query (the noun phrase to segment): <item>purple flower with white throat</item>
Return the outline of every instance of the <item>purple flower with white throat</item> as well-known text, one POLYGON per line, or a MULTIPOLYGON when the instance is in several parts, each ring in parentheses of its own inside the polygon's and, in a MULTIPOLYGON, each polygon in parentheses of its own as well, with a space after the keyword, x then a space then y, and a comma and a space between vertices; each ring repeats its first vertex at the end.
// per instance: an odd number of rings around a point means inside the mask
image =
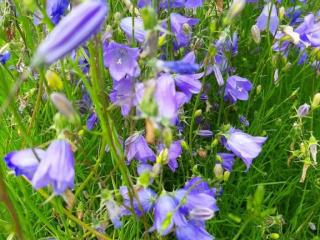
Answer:
POLYGON ((145 139, 141 134, 142 133, 135 133, 126 139, 125 144, 125 152, 127 157, 127 161, 130 163, 132 159, 136 159, 137 160, 141 163, 145 163, 149 160, 154 162, 156 158, 154 153, 148 145, 145 139))
POLYGON ((222 139, 222 143, 223 143, 226 149, 232 152, 238 157, 242 159, 246 165, 248 171, 252 163, 253 159, 255 159, 259 155, 262 150, 263 145, 267 139, 267 137, 256 137, 245 133, 238 129, 231 128, 224 136, 222 139))
POLYGON ((43 156, 35 173, 31 181, 34 188, 37 189, 44 187, 51 184, 54 190, 55 194, 59 195, 63 193, 67 188, 74 188, 74 174, 75 176, 74 167, 74 157, 72 149, 70 144, 65 140, 60 139, 52 142, 48 148, 43 156))
POLYGON ((190 40, 192 35, 192 31, 191 27, 192 27, 197 24, 199 20, 195 18, 189 18, 184 16, 177 13, 171 13, 170 17, 171 21, 171 29, 176 39, 176 47, 178 48, 187 46, 190 40))
POLYGON ((111 42, 105 50, 104 53, 104 62, 106 67, 109 68, 110 74, 114 80, 119 81, 127 75, 131 77, 138 77, 140 74, 140 69, 137 61, 139 56, 139 48, 131 48, 124 45, 113 42, 111 42))
POLYGON ((248 79, 233 75, 228 78, 225 90, 224 98, 232 103, 236 103, 238 99, 243 101, 248 100, 249 96, 249 92, 252 88, 252 84, 248 79))
POLYGON ((279 22, 279 18, 278 18, 276 6, 271 2, 268 2, 264 7, 261 14, 260 15, 257 19, 256 26, 260 29, 258 30, 262 31, 266 30, 269 25, 269 30, 273 36, 274 35, 275 35, 278 28, 279 22), (270 12, 270 17, 269 15, 270 12))
POLYGON ((43 63, 50 65, 59 59, 63 57, 90 39, 93 35, 99 31, 106 17, 108 10, 106 3, 99 0, 89 0, 76 7, 65 17, 59 22, 53 30, 39 46, 33 59, 33 65, 37 65, 43 63))
POLYGON ((7 154, 4 158, 4 160, 8 168, 12 169, 15 173, 16 176, 22 175, 31 180, 34 174, 38 167, 39 163, 43 158, 46 152, 41 149, 35 148, 33 149, 27 149, 18 151, 14 151, 7 154))

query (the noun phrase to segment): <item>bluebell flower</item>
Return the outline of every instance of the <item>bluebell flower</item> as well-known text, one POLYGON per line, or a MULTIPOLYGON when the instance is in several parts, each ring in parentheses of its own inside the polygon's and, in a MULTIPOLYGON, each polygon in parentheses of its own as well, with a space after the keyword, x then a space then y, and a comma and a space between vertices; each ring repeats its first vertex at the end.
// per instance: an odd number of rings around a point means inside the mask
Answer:
MULTIPOLYGON (((144 214, 147 213, 152 210, 157 195, 152 189, 148 188, 139 187, 135 187, 134 190, 138 199, 137 200, 134 196, 133 199, 133 210, 136 215, 140 217, 144 214)), ((123 215, 131 215, 131 213, 128 209, 131 207, 129 194, 128 193, 128 188, 125 186, 121 186, 119 190, 120 193, 123 198, 123 205, 126 210, 123 213, 123 215)))
MULTIPOLYGON (((171 170, 171 171, 175 172, 175 171, 178 167, 177 157, 178 158, 179 158, 182 152, 181 141, 177 140, 179 141, 176 141, 172 142, 168 150, 168 165, 171 170)), ((158 147, 159 153, 163 148, 164 150, 164 145, 162 144, 161 143, 158 147)))
POLYGON ((119 81, 114 80, 113 83, 113 88, 110 94, 109 95, 111 102, 115 104, 116 105, 121 107, 121 112, 123 116, 127 116, 130 112, 131 108, 137 104, 138 102, 135 92, 136 92, 136 87, 135 83, 134 78, 130 77, 126 76, 128 77, 125 77, 119 81))
POLYGON ((114 80, 119 81, 127 75, 130 77, 138 77, 140 74, 140 69, 137 61, 139 56, 139 48, 131 48, 124 45, 113 42, 111 42, 105 50, 104 53, 104 62, 105 66, 109 69, 110 74, 114 80))
POLYGON ((232 171, 235 160, 235 155, 230 153, 217 153, 217 154, 221 159, 222 162, 221 163, 223 168, 228 171, 230 172, 232 171))
POLYGON ((125 32, 126 36, 130 39, 132 39, 134 32, 134 36, 135 40, 141 43, 145 40, 147 33, 148 32, 144 30, 143 22, 141 18, 139 17, 134 17, 134 30, 133 27, 132 17, 125 17, 127 18, 123 18, 120 23, 120 28, 125 32))
POLYGON ((259 155, 262 150, 263 145, 267 139, 267 137, 255 137, 245 133, 238 129, 231 128, 224 136, 222 139, 222 143, 223 143, 226 149, 232 152, 238 157, 242 159, 245 164, 247 168, 247 170, 249 169, 252 163, 253 159, 255 159, 259 155))
POLYGON ((232 103, 236 103, 238 99, 243 101, 248 100, 249 96, 249 92, 252 88, 252 84, 248 79, 233 75, 234 76, 230 76, 227 80, 224 96, 224 98, 232 103))
POLYGON ((110 219, 112 223, 116 229, 120 228, 122 226, 121 217, 123 216, 123 212, 126 210, 116 202, 115 201, 114 199, 109 199, 105 201, 105 205, 110 219))
POLYGON ((183 225, 176 228, 176 236, 178 240, 193 240, 197 239, 206 240, 212 240, 215 238, 209 234, 202 226, 199 226, 195 223, 189 223, 184 225, 183 225))
POLYGON ((155 161, 155 157, 156 158, 154 153, 148 145, 145 139, 141 134, 142 133, 136 133, 127 138, 125 142, 125 151, 127 158, 127 162, 131 162, 132 158, 137 160, 141 163, 147 163, 148 159, 150 161, 155 161))
POLYGON ((271 2, 268 2, 264 7, 261 14, 260 15, 257 19, 256 26, 261 30, 259 31, 263 31, 267 29, 269 23, 269 28, 268 30, 272 33, 270 34, 275 35, 278 28, 279 22, 279 18, 278 18, 276 6, 271 2), (269 15, 270 12, 270 17, 269 15))
POLYGON ((92 112, 87 119, 86 124, 86 126, 88 130, 92 130, 97 124, 98 122, 98 118, 96 113, 94 112, 92 112))
POLYGON ((46 151, 31 181, 34 188, 37 189, 44 187, 51 184, 54 190, 55 194, 59 195, 63 193, 67 188, 74 188, 74 174, 75 176, 74 167, 74 158, 72 149, 70 144, 65 140, 54 140, 50 145, 46 151))
POLYGON ((0 63, 4 65, 5 63, 6 65, 6 62, 10 59, 11 55, 9 51, 5 51, 5 52, 0 54, 0 63))
POLYGON ((108 10, 106 3, 99 0, 89 0, 72 9, 72 11, 57 24, 53 31, 49 33, 45 40, 40 44, 33 58, 33 65, 44 63, 47 64, 51 64, 68 54, 73 50, 80 46, 92 37, 96 33, 99 31, 106 17, 108 10))
POLYGON ((33 148, 35 149, 27 149, 18 151, 14 151, 7 154, 4 158, 4 160, 8 168, 12 169, 15 173, 16 176, 22 175, 31 180, 38 167, 39 163, 40 160, 44 158, 45 152, 44 150, 37 148, 33 148))
POLYGON ((51 20, 55 25, 59 22, 62 16, 63 16, 69 5, 69 0, 47 0, 46 3, 46 10, 47 14, 51 20))
POLYGON ((241 123, 242 124, 247 127, 250 125, 249 121, 247 120, 245 116, 241 115, 240 114, 239 119, 241 123))
POLYGON ((177 13, 171 13, 170 17, 171 21, 171 29, 175 37, 175 42, 176 48, 185 47, 187 46, 190 40, 192 35, 192 31, 191 28, 198 23, 199 20, 195 18, 189 18, 184 16, 177 13))
POLYGON ((313 47, 317 47, 320 46, 320 21, 317 21, 315 16, 312 13, 305 16, 304 20, 295 30, 295 32, 299 34, 300 36, 301 41, 306 45, 308 46, 309 45, 313 47))

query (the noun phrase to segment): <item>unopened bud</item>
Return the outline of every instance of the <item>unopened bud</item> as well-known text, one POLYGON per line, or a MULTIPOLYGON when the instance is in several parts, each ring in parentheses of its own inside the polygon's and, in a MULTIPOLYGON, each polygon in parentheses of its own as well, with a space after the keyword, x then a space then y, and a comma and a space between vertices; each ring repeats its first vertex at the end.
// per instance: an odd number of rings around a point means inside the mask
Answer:
POLYGON ((231 6, 225 19, 224 18, 224 23, 225 25, 230 24, 235 17, 240 14, 240 12, 244 9, 246 2, 246 0, 234 0, 231 6))
POLYGON ((230 172, 229 171, 225 171, 223 177, 223 181, 226 182, 228 181, 230 176, 230 172))
POLYGON ((279 239, 280 237, 281 236, 277 233, 271 233, 270 235, 270 239, 279 239))
POLYGON ((285 14, 285 9, 283 6, 279 8, 279 16, 280 22, 282 20, 285 14))
POLYGON ((198 117, 202 115, 202 111, 203 110, 199 109, 195 111, 194 117, 198 117))
POLYGON ((317 147, 318 143, 315 137, 313 136, 311 136, 309 142, 309 150, 313 161, 316 166, 317 163, 317 147))
POLYGON ((80 120, 78 115, 74 109, 71 103, 65 96, 65 95, 55 92, 50 95, 50 98, 52 102, 59 112, 67 118, 70 122, 75 123, 79 123, 80 120))
POLYGON ((63 83, 61 79, 57 73, 53 71, 49 70, 48 70, 45 75, 45 77, 47 81, 48 86, 53 90, 62 90, 63 88, 63 83))
POLYGON ((189 147, 186 141, 183 140, 180 142, 183 149, 185 150, 189 150, 189 147))
POLYGON ((211 148, 213 148, 218 145, 219 142, 218 139, 214 139, 211 144, 211 148))
POLYGON ((262 88, 262 87, 263 86, 259 85, 256 87, 256 92, 258 96, 261 92, 262 88))
POLYGON ((173 138, 171 129, 168 127, 166 127, 163 131, 162 135, 164 143, 168 148, 171 145, 172 141, 173 138))
POLYGON ((308 115, 310 110, 310 105, 305 103, 306 104, 301 105, 298 109, 297 112, 297 116, 300 118, 304 117, 308 115))
POLYGON ((260 29, 256 26, 258 25, 253 25, 251 29, 251 31, 252 37, 256 44, 259 44, 261 42, 261 38, 260 29))
POLYGON ((319 107, 320 101, 320 93, 316 93, 313 98, 312 105, 312 109, 314 109, 318 107, 319 107))
POLYGON ((116 12, 115 14, 114 12, 114 21, 119 22, 120 22, 120 21, 122 18, 122 14, 120 12, 116 12))
POLYGON ((163 165, 168 163, 168 149, 166 148, 164 148, 157 157, 156 162, 157 163, 163 164, 163 165))
POLYGON ((215 176, 218 180, 222 180, 223 178, 223 169, 221 164, 215 164, 214 170, 214 174, 215 176))

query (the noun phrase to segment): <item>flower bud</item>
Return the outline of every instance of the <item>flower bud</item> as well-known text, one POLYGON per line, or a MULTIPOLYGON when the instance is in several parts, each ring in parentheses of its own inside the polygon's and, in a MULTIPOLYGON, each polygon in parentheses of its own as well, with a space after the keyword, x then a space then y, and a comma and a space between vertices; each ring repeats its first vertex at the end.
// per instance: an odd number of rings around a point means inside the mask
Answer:
POLYGON ((221 164, 215 164, 214 170, 214 174, 215 176, 218 180, 222 180, 223 178, 223 168, 221 164))
POLYGON ((306 104, 301 105, 298 109, 297 112, 297 116, 300 118, 304 117, 308 115, 310 110, 310 105, 305 103, 306 104))
POLYGON ((259 44, 261 41, 261 36, 259 28, 258 29, 257 25, 253 25, 251 29, 251 31, 252 37, 256 44, 259 44))
POLYGON ((312 108, 313 109, 314 109, 318 107, 319 107, 320 101, 320 93, 316 93, 313 98, 312 105, 311 104, 312 108))
POLYGON ((281 236, 277 233, 271 233, 270 235, 270 239, 279 239, 280 237, 281 236))
POLYGON ((95 1, 87 1, 74 8, 69 14, 60 21, 53 30, 39 46, 33 59, 32 64, 34 66, 42 63, 51 64, 63 57, 84 43, 94 34, 100 29, 106 17, 108 9, 106 3, 102 1, 95 1))
POLYGON ((180 142, 183 149, 187 151, 188 149, 189 151, 189 147, 186 141, 182 140, 180 141, 182 142, 180 142))
POLYGON ((202 115, 202 111, 203 110, 199 109, 195 111, 194 117, 198 117, 202 115))
POLYGON ((256 87, 256 94, 259 95, 261 93, 262 87, 263 86, 259 85, 256 87))
POLYGON ((281 21, 283 18, 285 14, 285 9, 283 6, 279 8, 279 20, 281 21))
POLYGON ((168 163, 168 149, 166 148, 164 148, 157 157, 156 162, 156 163, 163 164, 163 165, 168 163))
POLYGON ((62 90, 63 88, 63 83, 61 79, 58 74, 53 71, 48 70, 45 75, 45 77, 47 81, 49 87, 53 90, 62 90))
POLYGON ((235 17, 244 9, 246 2, 246 0, 234 0, 231 6, 225 19, 224 18, 224 23, 225 25, 230 24, 235 17))
POLYGON ((65 95, 55 92, 50 95, 50 98, 52 102, 59 112, 67 118, 70 122, 74 123, 78 123, 80 120, 78 115, 74 109, 71 103, 65 96, 65 95))
POLYGON ((225 171, 223 177, 223 181, 226 182, 228 181, 230 176, 230 172, 229 171, 225 171))
POLYGON ((157 14, 153 8, 149 7, 146 7, 141 10, 141 14, 143 21, 144 29, 147 30, 153 30, 157 25, 157 14))
POLYGON ((313 136, 311 136, 309 142, 309 150, 313 161, 316 166, 317 163, 317 147, 318 143, 315 137, 313 136))

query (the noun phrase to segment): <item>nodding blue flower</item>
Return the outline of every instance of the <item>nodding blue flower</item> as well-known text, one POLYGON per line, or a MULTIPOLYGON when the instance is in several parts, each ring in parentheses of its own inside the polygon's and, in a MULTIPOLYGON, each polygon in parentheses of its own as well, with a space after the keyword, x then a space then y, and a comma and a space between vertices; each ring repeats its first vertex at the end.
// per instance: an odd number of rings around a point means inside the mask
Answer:
POLYGON ((44 187, 50 184, 52 185, 55 194, 59 195, 63 193, 67 188, 74 188, 74 177, 75 173, 74 168, 74 157, 72 149, 70 143, 65 140, 60 139, 52 142, 42 157, 38 167, 31 181, 34 188, 37 189, 44 187))
POLYGON ((45 152, 44 150, 36 148, 32 149, 27 149, 18 151, 14 151, 7 154, 4 158, 4 160, 8 168, 14 170, 16 176, 22 175, 31 180, 34 174, 38 167, 39 163, 40 160, 44 158, 45 152))
POLYGON ((120 228, 122 226, 121 217, 123 216, 123 212, 126 210, 116 202, 115 201, 112 197, 104 202, 105 204, 106 209, 108 213, 108 215, 112 223, 116 229, 120 228))
MULTIPOLYGON (((174 8, 184 8, 182 7, 189 8, 194 8, 199 7, 203 5, 203 0, 171 0, 168 4, 168 1, 166 0, 161 0, 160 3, 160 8, 169 8, 167 7, 174 8)), ((142 8, 147 6, 151 6, 152 1, 150 0, 138 0, 138 2, 137 4, 138 8, 142 8)))
POLYGON ((221 159, 222 163, 221 163, 223 168, 228 171, 230 172, 232 171, 235 160, 235 155, 230 153, 217 153, 217 154, 221 159))
POLYGON ((110 74, 114 80, 118 81, 122 79, 127 75, 130 77, 138 77, 140 74, 140 69, 137 61, 139 56, 139 48, 131 48, 124 45, 113 42, 111 42, 105 50, 104 53, 104 62, 105 66, 109 69, 110 74))
MULTIPOLYGON (((179 158, 182 152, 181 140, 180 142, 179 140, 177 141, 172 142, 168 150, 168 165, 172 172, 176 172, 175 171, 178 167, 177 157, 178 158, 179 158)), ((160 152, 164 147, 163 143, 158 146, 158 151, 160 152)))
POLYGON ((135 133, 126 139, 125 144, 125 152, 127 157, 127 161, 130 163, 132 159, 136 159, 137 160, 141 163, 147 163, 148 159, 150 161, 155 161, 156 158, 154 153, 148 145, 145 139, 141 134, 142 133, 135 133))
POLYGON ((47 14, 53 23, 56 24, 60 21, 61 17, 63 16, 69 5, 69 0, 47 0, 46 3, 46 10, 47 14))
POLYGON ((243 101, 248 100, 249 96, 249 92, 252 88, 252 84, 248 79, 233 75, 234 76, 230 76, 227 80, 224 96, 224 98, 232 103, 236 103, 238 99, 243 101))
POLYGON ((170 74, 163 74, 157 78, 156 81, 156 87, 154 96, 158 107, 158 116, 160 119, 167 120, 172 124, 175 124, 176 121, 178 116, 178 110, 182 104, 186 102, 185 95, 180 93, 176 91, 175 87, 175 83, 174 80, 170 74))
POLYGON ((225 135, 222 139, 222 143, 223 143, 226 149, 232 152, 238 157, 242 159, 245 164, 247 168, 247 170, 249 169, 252 163, 253 159, 255 159, 259 155, 262 150, 263 145, 267 139, 267 137, 255 137, 245 133, 238 129, 231 128, 225 135))
POLYGON ((5 51, 5 52, 0 54, 0 63, 4 65, 5 63, 6 65, 6 62, 10 59, 11 55, 9 51, 5 51))
POLYGON ((268 2, 264 7, 261 14, 260 15, 257 19, 256 26, 262 31, 266 30, 269 25, 269 29, 268 30, 272 33, 270 34, 275 35, 278 28, 279 22, 279 18, 278 18, 276 6, 271 2, 268 2), (269 15, 270 13, 270 17, 269 15))
POLYGON ((176 236, 178 240, 192 240, 196 239, 207 240, 212 240, 215 238, 209 234, 204 228, 205 227, 200 225, 196 222, 191 222, 191 221, 187 224, 183 225, 176 228, 176 236))
POLYGON ((295 32, 299 34, 301 40, 305 45, 309 45, 313 47, 319 47, 320 45, 320 21, 317 21, 316 17, 312 13, 305 16, 304 20, 295 30, 295 32))
POLYGON ((301 105, 298 109, 297 112, 297 116, 300 118, 304 117, 308 115, 310 110, 310 105, 305 103, 306 104, 301 105))
MULTIPOLYGON (((138 187, 133 190, 136 191, 137 200, 134 195, 133 198, 133 209, 135 214, 140 217, 144 214, 147 213, 152 210, 157 194, 152 190, 153 189, 148 188, 138 187)), ((119 190, 120 193, 123 198, 123 205, 125 209, 130 209, 131 203, 130 205, 130 200, 128 192, 128 188, 125 186, 121 186, 119 190)), ((124 210, 122 215, 131 215, 131 212, 128 210, 124 210)))
POLYGON ((137 104, 138 102, 135 92, 136 92, 136 86, 132 77, 127 76, 119 81, 114 80, 113 83, 113 88, 110 94, 109 95, 111 102, 115 104, 116 105, 121 107, 121 112, 123 116, 127 116, 130 112, 131 108, 137 104))
POLYGON ((120 28, 125 32, 126 36, 130 39, 132 39, 133 36, 135 39, 135 40, 141 43, 145 40, 147 33, 148 32, 144 30, 143 21, 141 18, 137 17, 134 18, 134 30, 133 27, 132 17, 125 17, 127 18, 123 18, 120 23, 120 28), (133 35, 134 32, 134 36, 133 35))
POLYGON ((154 212, 154 224, 152 228, 153 229, 157 230, 157 231, 161 236, 165 236, 166 235, 172 231, 175 225, 180 226, 184 225, 186 224, 186 220, 182 213, 177 209, 178 205, 178 201, 172 196, 168 193, 162 193, 155 203, 154 212))
POLYGON ((175 44, 176 48, 185 47, 187 46, 191 38, 192 34, 192 27, 197 24, 199 20, 195 18, 189 18, 184 16, 177 13, 171 13, 170 17, 171 23, 171 29, 175 37, 175 44))
POLYGON ((87 119, 86 124, 86 126, 88 130, 92 130, 98 123, 98 118, 96 113, 94 112, 92 112, 87 119))
POLYGON ((304 20, 300 17, 302 12, 300 8, 298 7, 290 7, 286 9, 285 16, 290 19, 290 25, 292 26, 303 21, 304 20))
POLYGON ((84 43, 96 33, 99 31, 106 17, 108 8, 105 2, 98 0, 89 0, 76 7, 65 17, 59 22, 53 30, 39 46, 33 59, 33 65, 44 63, 49 65, 66 55, 84 43))

